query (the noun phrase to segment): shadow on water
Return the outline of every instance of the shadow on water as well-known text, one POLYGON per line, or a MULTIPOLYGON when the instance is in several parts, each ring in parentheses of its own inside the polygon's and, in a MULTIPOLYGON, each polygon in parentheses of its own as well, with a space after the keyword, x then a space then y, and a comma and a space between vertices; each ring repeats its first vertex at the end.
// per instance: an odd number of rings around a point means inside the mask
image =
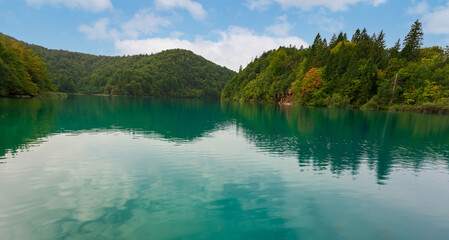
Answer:
POLYGON ((383 183, 394 168, 411 168, 418 171, 426 164, 439 162, 449 166, 449 115, 431 115, 404 113, 298 107, 286 107, 264 104, 252 104, 186 99, 163 99, 116 97, 71 96, 66 99, 0 99, 0 159, 6 155, 39 143, 52 134, 67 133, 77 134, 87 131, 125 131, 146 136, 156 136, 171 141, 189 142, 231 125, 235 125, 240 133, 261 151, 269 154, 296 157, 300 167, 308 166, 317 171, 329 170, 336 175, 346 171, 357 176, 362 163, 367 165, 376 172, 379 183, 383 183))

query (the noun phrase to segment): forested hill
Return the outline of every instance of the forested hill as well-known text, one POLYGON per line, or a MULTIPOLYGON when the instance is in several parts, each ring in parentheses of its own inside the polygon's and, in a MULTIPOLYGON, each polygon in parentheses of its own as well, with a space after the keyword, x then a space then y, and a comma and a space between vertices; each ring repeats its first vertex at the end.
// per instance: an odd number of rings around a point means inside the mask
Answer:
POLYGON ((0 96, 21 95, 35 96, 41 94, 54 91, 55 87, 51 84, 46 66, 43 60, 33 51, 27 48, 20 42, 14 39, 0 33, 0 96))
POLYGON ((236 73, 226 68, 219 66, 190 51, 177 49, 164 51, 153 55, 118 56, 114 57, 106 56, 97 56, 60 50, 51 50, 35 45, 27 45, 38 53, 47 62, 51 80, 59 87, 59 91, 70 93, 80 92, 85 93, 101 93, 117 95, 151 96, 160 97, 184 97, 219 98, 225 83, 236 73))
POLYGON ((394 47, 387 48, 385 42, 385 36, 383 32, 369 36, 365 29, 356 31, 350 40, 345 33, 335 34, 329 42, 318 34, 313 43, 309 48, 284 47, 264 53, 236 75, 231 80, 226 86, 222 94, 222 99, 229 100, 265 102, 290 102, 305 105, 337 107, 361 107, 374 109, 389 108, 394 105, 404 108, 418 106, 429 111, 449 112, 449 49, 438 47, 422 48, 423 34, 420 21, 416 21, 401 45, 399 40, 394 47))

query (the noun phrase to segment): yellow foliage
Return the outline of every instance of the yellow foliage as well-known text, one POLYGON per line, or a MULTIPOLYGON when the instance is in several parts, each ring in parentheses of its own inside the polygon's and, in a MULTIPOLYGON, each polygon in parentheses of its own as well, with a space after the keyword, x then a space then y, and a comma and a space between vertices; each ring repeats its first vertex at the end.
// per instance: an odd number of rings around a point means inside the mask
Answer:
POLYGON ((357 44, 356 43, 347 41, 342 41, 338 43, 335 47, 331 49, 331 53, 334 54, 338 53, 344 45, 345 46, 353 47, 357 44))

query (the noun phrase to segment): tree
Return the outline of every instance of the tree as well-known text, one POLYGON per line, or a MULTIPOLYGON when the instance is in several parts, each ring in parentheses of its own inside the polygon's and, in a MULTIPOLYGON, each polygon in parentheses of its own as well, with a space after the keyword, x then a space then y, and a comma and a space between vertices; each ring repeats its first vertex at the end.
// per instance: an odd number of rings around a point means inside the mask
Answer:
POLYGON ((310 49, 309 56, 309 67, 312 68, 316 67, 320 67, 321 64, 323 59, 324 53, 324 51, 327 47, 327 43, 326 39, 322 39, 320 34, 318 33, 316 36, 314 41, 310 49))
POLYGON ((402 51, 401 53, 401 57, 405 58, 409 61, 415 61, 419 59, 419 52, 423 43, 423 36, 422 23, 417 20, 412 24, 410 32, 407 35, 404 40, 403 46, 404 46, 402 51))
POLYGON ((366 28, 364 28, 361 33, 360 36, 360 41, 370 41, 371 39, 367 32, 366 28))
POLYGON ((383 31, 381 31, 377 37, 373 34, 373 39, 374 43, 372 48, 371 55, 377 67, 382 69, 386 66, 387 62, 387 55, 385 49, 386 45, 385 40, 385 35, 383 31))
POLYGON ((329 45, 330 48, 333 48, 337 43, 337 38, 336 34, 333 34, 333 35, 330 40, 329 45))
POLYGON ((317 89, 320 89, 322 86, 322 73, 320 69, 316 68, 313 68, 309 70, 305 75, 301 85, 301 91, 304 93, 308 93, 312 92, 317 89))
POLYGON ((32 50, 28 49, 20 42, 5 35, 0 35, 0 79, 2 83, 0 83, 0 95, 29 95, 34 96, 42 92, 54 91, 50 82, 46 66, 42 59, 35 54, 32 50))
POLYGON ((394 47, 390 48, 389 51, 389 57, 392 58, 399 58, 400 56, 401 45, 400 44, 400 39, 397 39, 399 40, 395 43, 394 47))
POLYGON ((352 37, 352 40, 351 41, 355 43, 358 43, 361 39, 361 32, 359 28, 358 28, 352 37))

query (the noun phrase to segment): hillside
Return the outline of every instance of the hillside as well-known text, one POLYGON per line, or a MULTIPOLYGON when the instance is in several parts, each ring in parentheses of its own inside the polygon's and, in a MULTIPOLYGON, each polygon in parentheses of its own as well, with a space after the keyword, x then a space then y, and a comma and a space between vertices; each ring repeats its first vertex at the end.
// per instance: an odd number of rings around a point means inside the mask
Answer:
POLYGON ((43 60, 33 51, 27 48, 20 42, 5 35, 0 34, 0 96, 25 95, 30 96, 34 96, 47 93, 48 92, 53 92, 55 87, 51 84, 46 66, 43 60))
POLYGON ((70 93, 102 93, 116 95, 151 96, 158 97, 184 97, 219 98, 224 85, 235 73, 227 68, 219 66, 190 51, 177 49, 164 51, 156 54, 148 55, 124 56, 98 56, 59 50, 51 50, 35 45, 27 45, 36 52, 47 62, 50 78, 59 87, 59 91, 70 93))
POLYGON ((416 21, 403 42, 402 49, 399 40, 393 48, 386 48, 384 33, 369 35, 365 29, 357 30, 350 41, 346 34, 341 33, 337 36, 333 36, 329 43, 318 34, 313 44, 308 48, 299 50, 295 47, 281 48, 267 52, 257 58, 230 80, 222 94, 222 99, 227 100, 257 102, 284 102, 304 105, 338 107, 358 107, 372 109, 397 108, 431 112, 449 112, 449 49, 438 47, 422 48, 423 34, 420 21, 416 21))

